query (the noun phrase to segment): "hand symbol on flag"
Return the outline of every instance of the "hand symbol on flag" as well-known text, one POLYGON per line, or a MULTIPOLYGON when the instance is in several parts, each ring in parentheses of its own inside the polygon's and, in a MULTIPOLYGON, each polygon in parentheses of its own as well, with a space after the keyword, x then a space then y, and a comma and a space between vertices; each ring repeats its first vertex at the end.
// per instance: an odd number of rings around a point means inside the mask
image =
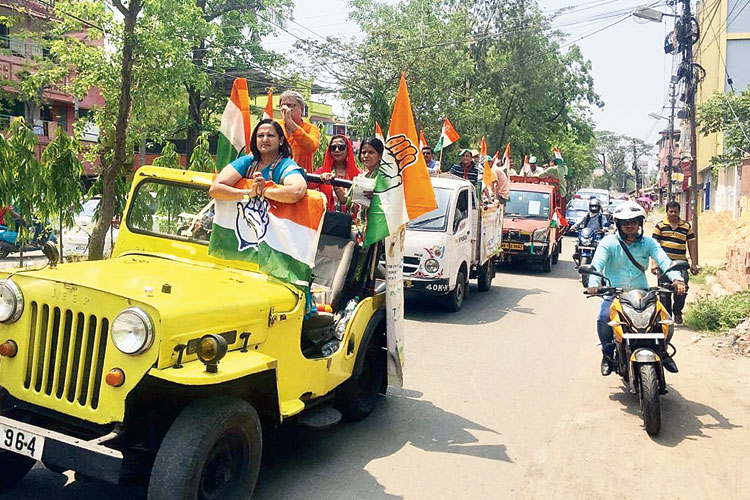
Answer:
POLYGON ((379 168, 379 174, 388 182, 385 188, 376 184, 375 193, 381 193, 399 186, 403 182, 401 174, 403 170, 417 161, 418 150, 405 134, 398 134, 388 138, 385 144, 385 150, 379 168))

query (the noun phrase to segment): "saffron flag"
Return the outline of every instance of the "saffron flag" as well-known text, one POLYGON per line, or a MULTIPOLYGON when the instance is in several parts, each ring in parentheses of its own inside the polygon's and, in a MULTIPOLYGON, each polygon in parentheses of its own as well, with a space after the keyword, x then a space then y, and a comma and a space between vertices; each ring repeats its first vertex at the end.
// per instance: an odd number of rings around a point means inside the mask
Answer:
POLYGON ((505 167, 505 165, 509 165, 510 155, 510 143, 511 142, 507 143, 505 151, 503 157, 502 163, 505 167))
POLYGON ((447 118, 445 118, 442 129, 440 138, 434 149, 435 152, 439 152, 444 148, 457 141, 461 137, 447 118))
POLYGON ((368 212, 368 222, 364 242, 366 246, 381 240, 394 232, 410 220, 437 208, 434 193, 425 161, 423 155, 419 154, 417 133, 405 79, 402 74, 395 101, 384 151, 376 178, 372 202, 368 212))
POLYGON ((383 132, 380 125, 376 120, 375 125, 375 137, 379 139, 384 142, 385 141, 383 132))
MULTIPOLYGON (((260 270, 280 280, 302 287, 309 286, 326 206, 324 195, 317 191, 308 191, 298 203, 283 203, 256 196, 240 200, 215 200, 215 212, 209 246, 209 254, 219 258, 257 263, 260 270)), ((243 178, 234 186, 239 189, 251 189, 252 180, 243 178)))
POLYGON ((263 119, 273 119, 274 115, 273 108, 273 87, 269 87, 268 91, 267 102, 264 111, 263 115, 263 119))
POLYGON ((483 164, 483 168, 482 185, 486 187, 490 185, 497 180, 495 173, 493 172, 487 159, 487 149, 486 140, 484 136, 483 136, 481 141, 480 154, 483 164))
POLYGON ((222 116, 217 146, 216 163, 216 170, 219 171, 228 164, 239 156, 248 153, 251 133, 250 116, 250 108, 246 78, 239 78, 234 81, 230 97, 222 116))
POLYGON ((492 159, 491 167, 493 167, 493 168, 498 165, 499 161, 499 151, 496 151, 496 152, 492 159))
POLYGON ((419 134, 419 147, 420 151, 425 147, 427 146, 427 142, 424 135, 423 130, 420 129, 419 134))

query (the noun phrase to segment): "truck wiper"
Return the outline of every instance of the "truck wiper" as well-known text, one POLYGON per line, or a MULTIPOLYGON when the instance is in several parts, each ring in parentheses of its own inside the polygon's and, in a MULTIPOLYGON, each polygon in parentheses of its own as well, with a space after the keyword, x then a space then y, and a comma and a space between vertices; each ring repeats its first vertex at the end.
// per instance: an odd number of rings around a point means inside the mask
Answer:
POLYGON ((445 218, 445 215, 441 215, 437 216, 422 220, 410 223, 409 226, 414 227, 418 226, 444 218, 445 218))

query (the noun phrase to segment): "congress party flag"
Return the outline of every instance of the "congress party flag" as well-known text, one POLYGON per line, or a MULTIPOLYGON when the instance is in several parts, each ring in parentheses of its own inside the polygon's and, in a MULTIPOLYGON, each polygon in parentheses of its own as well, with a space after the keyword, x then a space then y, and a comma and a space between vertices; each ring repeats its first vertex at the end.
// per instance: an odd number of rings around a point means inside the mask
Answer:
POLYGON ((440 137, 434 149, 435 152, 439 152, 444 148, 457 141, 460 137, 460 136, 451 123, 446 117, 444 121, 440 137))
POLYGON ((217 146, 216 163, 216 171, 220 170, 236 158, 248 152, 251 134, 250 107, 246 78, 239 78, 234 81, 229 100, 222 115, 217 146))

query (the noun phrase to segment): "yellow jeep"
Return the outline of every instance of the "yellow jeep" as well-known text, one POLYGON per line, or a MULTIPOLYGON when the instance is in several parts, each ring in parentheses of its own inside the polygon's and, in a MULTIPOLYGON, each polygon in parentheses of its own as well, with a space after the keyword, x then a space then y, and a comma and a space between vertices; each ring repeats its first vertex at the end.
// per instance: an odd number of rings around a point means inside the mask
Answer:
POLYGON ((149 499, 250 498, 257 480, 263 443, 281 423, 290 419, 312 426, 330 426, 342 418, 360 420, 369 414, 387 385, 384 296, 374 290, 378 245, 363 248, 351 238, 351 220, 347 214, 326 213, 311 282, 317 297, 326 297, 330 308, 305 318, 305 294, 297 288, 260 272, 256 264, 218 259, 208 252, 211 221, 210 174, 143 166, 137 171, 111 260, 57 264, 54 254, 45 268, 0 273, 0 492, 16 485, 38 460, 54 471, 72 470, 116 484, 122 480, 147 482, 149 499))

